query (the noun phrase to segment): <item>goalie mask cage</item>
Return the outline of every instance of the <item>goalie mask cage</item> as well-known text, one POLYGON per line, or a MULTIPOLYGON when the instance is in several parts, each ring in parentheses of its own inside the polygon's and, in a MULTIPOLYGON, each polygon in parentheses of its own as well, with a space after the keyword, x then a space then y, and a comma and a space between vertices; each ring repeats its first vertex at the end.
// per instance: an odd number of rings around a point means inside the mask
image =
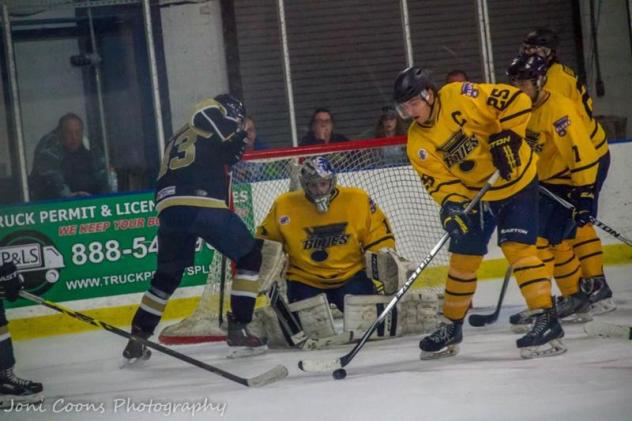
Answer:
MULTIPOLYGON (((307 157, 319 155, 328 158, 336 172, 338 185, 359 187, 366 191, 388 218, 395 237, 398 253, 415 264, 423 259, 444 233, 439 220, 439 207, 426 191, 418 175, 410 164, 406 155, 406 137, 346 142, 327 145, 268 150, 246 153, 243 160, 232 168, 232 186, 234 211, 244 220, 252 231, 264 219, 274 200, 282 193, 301 188, 298 177, 301 162, 307 157)), ((221 275, 221 257, 215 253, 207 282, 196 310, 189 317, 174 325, 165 328, 160 335, 161 342, 172 344, 194 343, 223 340, 226 334, 218 327, 219 296, 221 275)), ((444 282, 447 269, 448 256, 445 249, 438 254, 415 287, 436 287, 444 282)), ((229 285, 224 299, 228 303, 229 285)), ((230 269, 225 277, 230 280, 230 269)))

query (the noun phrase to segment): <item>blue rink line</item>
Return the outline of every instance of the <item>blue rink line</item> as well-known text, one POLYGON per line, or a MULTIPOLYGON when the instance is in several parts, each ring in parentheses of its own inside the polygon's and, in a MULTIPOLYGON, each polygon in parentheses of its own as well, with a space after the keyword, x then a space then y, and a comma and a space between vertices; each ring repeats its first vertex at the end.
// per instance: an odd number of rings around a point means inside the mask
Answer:
POLYGON ((628 143, 632 142, 632 138, 628 139, 616 139, 608 140, 608 144, 613 144, 628 143))

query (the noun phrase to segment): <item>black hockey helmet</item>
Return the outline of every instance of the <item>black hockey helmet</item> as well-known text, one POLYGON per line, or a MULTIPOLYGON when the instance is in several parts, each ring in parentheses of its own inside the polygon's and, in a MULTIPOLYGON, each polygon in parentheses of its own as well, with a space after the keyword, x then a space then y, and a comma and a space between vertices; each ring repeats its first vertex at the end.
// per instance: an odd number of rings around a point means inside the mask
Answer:
POLYGON ((514 58, 506 71, 507 76, 513 80, 537 80, 547 74, 548 67, 545 59, 536 54, 528 54, 522 53, 514 58))
POLYGON ((241 126, 245 118, 246 114, 246 110, 244 104, 239 99, 234 96, 230 94, 220 94, 213 99, 223 106, 226 111, 226 118, 227 118, 236 122, 238 126, 241 126))
POLYGON ((523 45, 533 47, 544 47, 548 48, 552 50, 556 50, 559 45, 559 38, 557 34, 552 30, 548 28, 538 28, 525 35, 523 39, 523 45))
POLYGON ((428 100, 428 91, 435 88, 435 87, 429 76, 428 72, 418 67, 408 67, 401 72, 397 77, 394 84, 394 89, 393 98, 395 102, 399 104, 404 103, 419 94, 423 100, 428 100))

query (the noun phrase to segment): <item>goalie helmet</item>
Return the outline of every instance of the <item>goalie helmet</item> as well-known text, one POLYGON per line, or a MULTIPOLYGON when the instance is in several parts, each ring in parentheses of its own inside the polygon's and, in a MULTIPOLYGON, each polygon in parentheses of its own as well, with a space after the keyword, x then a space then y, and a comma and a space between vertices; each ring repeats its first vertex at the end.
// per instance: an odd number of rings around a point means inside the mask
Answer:
POLYGON ((234 96, 230 94, 221 94, 213 98, 225 109, 226 113, 225 117, 230 120, 234 120, 238 127, 242 128, 246 114, 246 110, 244 104, 239 99, 234 96))
POLYGON ((326 158, 319 156, 306 159, 301 168, 299 179, 306 197, 315 204, 319 213, 327 213, 330 201, 335 189, 336 183, 336 175, 331 164, 326 158))
POLYGON ((408 67, 401 72, 397 77, 394 84, 394 91, 393 98, 395 102, 399 104, 404 103, 416 96, 420 95, 423 100, 428 101, 428 91, 435 88, 435 87, 429 76, 428 72, 418 67, 408 67))

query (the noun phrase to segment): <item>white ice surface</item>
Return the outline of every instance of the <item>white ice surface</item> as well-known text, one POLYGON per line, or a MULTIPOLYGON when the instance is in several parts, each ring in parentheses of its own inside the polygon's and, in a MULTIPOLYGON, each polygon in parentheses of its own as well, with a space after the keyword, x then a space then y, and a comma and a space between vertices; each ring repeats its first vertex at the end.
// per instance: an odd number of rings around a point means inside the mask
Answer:
MULTIPOLYGON (((141 411, 142 405, 158 401, 184 404, 208 401, 224 405, 223 418, 242 421, 263 420, 462 420, 632 420, 632 341, 587 338, 580 325, 565 326, 567 353, 561 356, 532 360, 521 360, 514 343, 518 336, 509 332, 508 315, 523 308, 518 289, 512 280, 499 322, 484 328, 466 327, 460 354, 453 358, 431 361, 419 361, 418 337, 412 336, 367 345, 348 366, 348 377, 337 382, 328 374, 306 374, 296 367, 301 358, 336 358, 347 352, 351 346, 307 353, 296 351, 273 352, 249 359, 228 360, 224 357, 228 349, 224 344, 181 346, 177 350, 241 376, 255 375, 277 364, 285 364, 291 373, 286 380, 257 389, 250 389, 156 352, 143 368, 118 369, 126 339, 104 331, 15 342, 18 375, 44 382, 47 400, 38 411, 0 412, 0 420, 102 420, 219 419, 220 414, 211 410, 193 415, 180 409, 170 415, 166 406, 159 412, 141 411), (139 411, 127 411, 125 405, 114 412, 115 399, 129 399, 139 411), (95 410, 79 410, 81 404, 91 404, 95 410)), ((608 267, 606 273, 615 293, 618 311, 598 317, 598 320, 632 324, 632 265, 608 267)), ((500 281, 480 282, 474 301, 476 312, 488 313, 493 310, 500 287, 500 281)))

